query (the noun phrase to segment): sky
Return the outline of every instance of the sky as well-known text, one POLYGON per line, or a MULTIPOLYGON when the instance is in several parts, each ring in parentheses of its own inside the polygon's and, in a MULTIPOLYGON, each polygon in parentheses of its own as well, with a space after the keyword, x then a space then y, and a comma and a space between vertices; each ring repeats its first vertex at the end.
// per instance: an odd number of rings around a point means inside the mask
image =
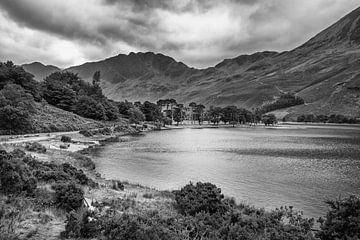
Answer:
POLYGON ((225 59, 264 50, 272 50, 279 51, 290 50, 300 45, 360 5, 360 0, 0 0, 0 61, 12 60, 16 65, 36 61, 64 68, 90 61, 96 61, 119 54, 127 54, 131 52, 152 52, 165 54, 192 67, 203 68, 215 65, 225 59))

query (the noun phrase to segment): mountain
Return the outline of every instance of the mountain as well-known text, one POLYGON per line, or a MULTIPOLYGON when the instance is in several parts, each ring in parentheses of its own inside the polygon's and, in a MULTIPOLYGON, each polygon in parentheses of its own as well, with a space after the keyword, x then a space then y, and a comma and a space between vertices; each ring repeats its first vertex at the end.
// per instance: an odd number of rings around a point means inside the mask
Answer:
POLYGON ((285 116, 294 117, 302 113, 327 114, 340 114, 356 116, 360 117, 360 8, 358 8, 302 45, 292 50, 279 53, 270 51, 260 52, 249 55, 242 55, 232 59, 227 59, 213 67, 205 69, 198 69, 192 68, 167 56, 150 52, 144 53, 131 53, 127 55, 122 54, 97 62, 91 62, 65 69, 79 74, 84 79, 90 81, 94 72, 100 69, 102 77, 102 86, 106 95, 114 100, 145 101, 156 101, 161 98, 173 98, 180 102, 187 104, 193 101, 209 106, 213 105, 217 106, 234 105, 251 109, 275 100, 282 93, 291 91, 305 100, 306 104, 274 112, 279 116, 285 116))
POLYGON ((24 64, 21 66, 28 72, 34 75, 34 77, 37 81, 41 81, 47 76, 54 72, 59 71, 61 71, 61 69, 55 66, 49 65, 45 65, 39 62, 32 62, 34 63, 24 64))

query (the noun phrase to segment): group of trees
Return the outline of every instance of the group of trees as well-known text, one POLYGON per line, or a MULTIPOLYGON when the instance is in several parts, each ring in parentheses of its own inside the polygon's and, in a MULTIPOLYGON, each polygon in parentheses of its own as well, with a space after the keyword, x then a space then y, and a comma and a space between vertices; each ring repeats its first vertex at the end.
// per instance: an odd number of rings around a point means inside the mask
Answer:
POLYGON ((350 118, 343 115, 337 115, 333 114, 329 116, 325 115, 319 115, 309 114, 307 115, 301 115, 297 117, 297 122, 309 122, 328 123, 347 123, 351 124, 360 123, 360 122, 358 119, 351 117, 350 118))
POLYGON ((31 131, 33 123, 32 122, 31 115, 36 112, 35 101, 41 101, 41 92, 38 84, 33 78, 33 76, 11 62, 7 62, 5 63, 0 63, 0 131, 4 133, 14 134, 31 131))
POLYGON ((281 94, 279 98, 275 101, 264 105, 259 109, 258 110, 259 112, 264 113, 270 112, 275 110, 304 104, 304 100, 300 97, 290 93, 283 93, 285 94, 281 94))
POLYGON ((219 124, 220 120, 226 124, 228 123, 234 125, 240 123, 240 124, 244 124, 255 121, 253 114, 249 111, 243 108, 238 108, 235 106, 228 106, 223 108, 217 107, 210 107, 210 108, 205 114, 204 119, 205 119, 214 124, 219 124))
MULTIPOLYGON (((236 124, 257 123, 261 121, 267 125, 277 123, 275 116, 271 114, 263 115, 267 112, 286 107, 303 104, 304 100, 289 93, 281 95, 275 102, 267 104, 253 112, 246 109, 234 106, 218 107, 210 107, 207 111, 203 104, 192 102, 187 106, 179 103, 174 99, 161 99, 155 103, 149 101, 132 103, 127 101, 119 102, 112 101, 105 97, 100 86, 101 75, 99 71, 94 72, 92 83, 85 82, 76 74, 69 72, 56 72, 51 74, 40 83, 34 80, 32 75, 28 73, 21 67, 15 65, 11 62, 0 63, 0 119, 0 131, 13 134, 31 131, 33 123, 31 116, 36 112, 36 103, 44 100, 50 104, 66 111, 70 111, 84 117, 97 120, 114 121, 121 117, 128 117, 131 123, 139 123, 143 121, 156 122, 169 125, 174 121, 178 124, 187 119, 201 124, 205 121, 215 124, 222 122, 226 124, 236 124)), ((300 115, 297 122, 357 123, 356 119, 338 115, 327 116, 323 115, 300 115)))
POLYGON ((215 107, 211 106, 207 111, 203 104, 198 104, 192 101, 187 107, 182 104, 177 103, 175 99, 160 99, 156 104, 146 101, 144 103, 138 102, 132 103, 128 101, 117 103, 120 113, 128 117, 131 123, 138 123, 142 121, 160 122, 167 125, 171 124, 173 120, 177 125, 187 119, 188 120, 201 124, 205 121, 214 124, 218 124, 221 122, 235 126, 236 124, 257 123, 261 121, 268 125, 277 123, 276 117, 272 114, 268 115, 259 115, 259 113, 253 113, 246 109, 235 106, 219 107, 215 107))
POLYGON ((43 97, 48 103, 64 110, 73 112, 81 116, 98 120, 117 120, 119 116, 119 110, 116 104, 112 101, 106 98, 102 92, 100 85, 100 72, 96 71, 93 76, 92 84, 88 83, 83 80, 76 74, 69 72, 56 72, 51 74, 47 77, 44 80, 41 84, 43 97))

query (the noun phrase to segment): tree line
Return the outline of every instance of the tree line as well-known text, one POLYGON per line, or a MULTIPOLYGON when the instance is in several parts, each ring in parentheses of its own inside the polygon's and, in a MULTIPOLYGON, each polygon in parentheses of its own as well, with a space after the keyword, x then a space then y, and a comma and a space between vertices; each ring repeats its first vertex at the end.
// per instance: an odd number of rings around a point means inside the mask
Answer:
POLYGON ((329 115, 320 115, 309 114, 305 115, 301 115, 297 117, 297 122, 305 122, 324 123, 344 123, 353 124, 360 123, 360 120, 354 117, 347 117, 343 115, 340 115, 332 114, 328 116, 329 115))
MULTIPOLYGON (((90 119, 105 121, 115 121, 122 117, 128 118, 130 123, 138 124, 144 121, 152 122, 163 125, 169 125, 176 121, 177 125, 185 120, 189 120, 202 125, 204 121, 214 124, 224 123, 232 125, 249 123, 254 124, 262 122, 266 125, 271 125, 277 123, 275 115, 265 113, 277 109, 305 103, 301 98, 290 94, 282 94, 275 102, 267 104, 253 111, 235 106, 217 107, 210 106, 208 110, 203 104, 192 102, 187 105, 179 103, 174 99, 161 99, 154 103, 147 101, 142 103, 138 101, 133 103, 128 101, 117 102, 109 99, 104 95, 100 86, 101 78, 100 70, 95 72, 91 83, 86 82, 75 73, 63 71, 52 73, 41 82, 35 81, 30 73, 9 61, 0 64, 0 120, 0 131, 10 133, 32 132, 32 115, 36 113, 36 102, 45 102, 56 107, 90 119)), ((338 115, 325 116, 321 115, 301 115, 297 120, 301 122, 324 122, 347 123, 355 123, 356 119, 338 115)))

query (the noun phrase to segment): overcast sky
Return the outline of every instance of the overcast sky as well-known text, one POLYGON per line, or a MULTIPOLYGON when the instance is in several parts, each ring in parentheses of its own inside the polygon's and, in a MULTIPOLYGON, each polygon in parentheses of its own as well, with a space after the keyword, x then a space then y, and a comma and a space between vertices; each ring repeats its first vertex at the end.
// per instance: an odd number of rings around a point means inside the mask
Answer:
POLYGON ((144 51, 160 52, 188 65, 201 68, 215 65, 223 59, 263 50, 289 50, 303 43, 317 33, 327 27, 352 10, 360 6, 360 0, 0 0, 0 61, 11 60, 18 64, 37 61, 58 66, 62 68, 90 61, 100 60, 121 53, 144 51))

